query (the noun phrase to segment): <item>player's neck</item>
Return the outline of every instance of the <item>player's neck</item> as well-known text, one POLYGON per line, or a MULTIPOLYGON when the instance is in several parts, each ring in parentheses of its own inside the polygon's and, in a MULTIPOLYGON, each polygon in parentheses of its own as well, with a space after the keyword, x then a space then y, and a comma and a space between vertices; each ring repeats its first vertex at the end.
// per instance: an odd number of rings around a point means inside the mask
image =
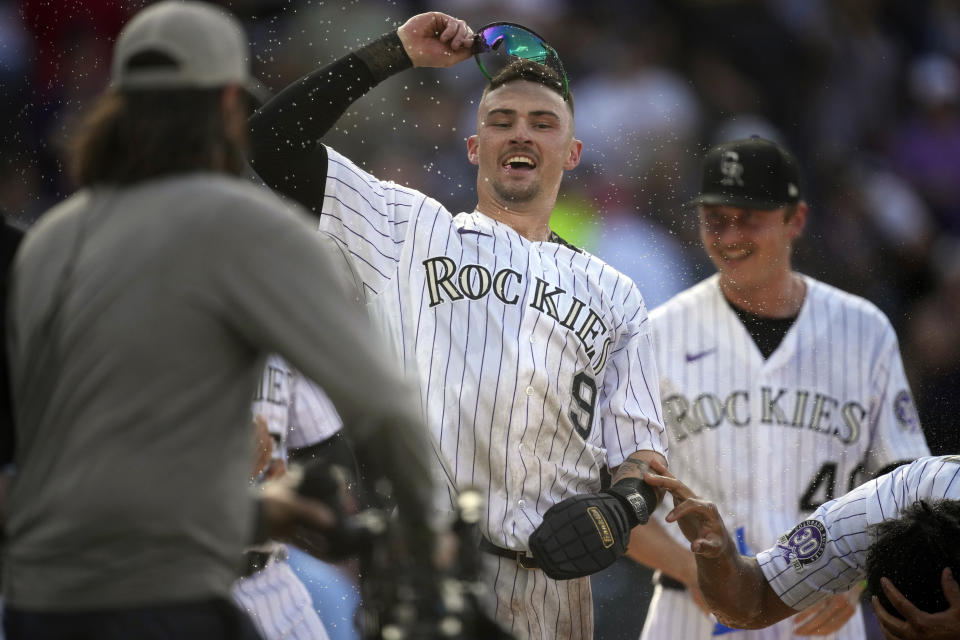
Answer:
POLYGON ((761 286, 751 287, 741 287, 721 275, 720 280, 721 291, 730 303, 742 310, 762 317, 773 318, 785 318, 797 316, 806 296, 806 283, 799 275, 791 271, 787 271, 772 282, 768 281, 761 286))
POLYGON ((509 226, 526 239, 535 242, 548 240, 550 234, 549 221, 552 207, 537 206, 537 203, 530 203, 521 207, 511 208, 494 201, 481 198, 477 205, 477 211, 491 218, 509 226))

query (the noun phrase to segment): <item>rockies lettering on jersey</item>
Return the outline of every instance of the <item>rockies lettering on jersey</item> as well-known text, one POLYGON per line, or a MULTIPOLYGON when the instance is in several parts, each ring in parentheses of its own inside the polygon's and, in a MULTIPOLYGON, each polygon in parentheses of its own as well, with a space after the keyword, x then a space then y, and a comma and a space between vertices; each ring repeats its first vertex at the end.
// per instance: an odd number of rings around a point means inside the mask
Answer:
MULTIPOLYGON (((761 398, 761 414, 756 424, 805 429, 836 438, 846 445, 858 441, 868 411, 856 400, 841 401, 822 393, 810 390, 781 388, 776 390, 768 386, 760 386, 761 398)), ((691 399, 682 394, 673 394, 663 399, 663 408, 667 426, 674 441, 679 442, 691 435, 698 435, 705 429, 712 429, 727 424, 737 427, 747 427, 752 425, 750 390, 735 390, 723 398, 711 393, 703 393, 691 399)))
MULTIPOLYGON (((517 284, 522 283, 522 275, 511 269, 502 269, 492 277, 489 270, 480 265, 468 264, 458 270, 455 262, 446 255, 423 260, 431 307, 444 303, 443 292, 453 301, 465 298, 477 300, 489 294, 492 290, 496 298, 508 305, 516 305, 520 299, 518 294, 508 298, 507 293, 508 280, 514 277, 517 284), (454 283, 454 273, 459 273, 454 283)), ((558 298, 566 291, 536 277, 536 284, 529 303, 530 307, 548 315, 562 326, 573 331, 584 347, 588 356, 592 357, 597 351, 595 340, 600 334, 605 336, 599 351, 600 356, 592 365, 593 372, 598 374, 604 366, 612 338, 604 333, 607 329, 600 315, 591 308, 581 321, 582 310, 587 307, 585 302, 571 295, 568 306, 562 315, 558 309, 558 298)))
MULTIPOLYGON (((572 494, 599 490, 601 466, 615 467, 636 450, 665 451, 665 436, 648 320, 642 297, 633 282, 594 256, 554 242, 531 242, 509 227, 478 212, 451 215, 439 203, 414 190, 376 179, 330 148, 320 228, 341 242, 363 287, 365 301, 406 369, 416 380, 439 466, 451 492, 462 486, 476 486, 487 496, 487 513, 480 530, 494 545, 521 550, 549 507, 572 494)), ((449 508, 449 494, 445 489, 440 508, 449 508)))
POLYGON ((289 403, 290 387, 293 375, 288 365, 278 356, 270 356, 267 361, 263 375, 253 397, 254 402, 263 401, 268 403, 287 407, 289 403))

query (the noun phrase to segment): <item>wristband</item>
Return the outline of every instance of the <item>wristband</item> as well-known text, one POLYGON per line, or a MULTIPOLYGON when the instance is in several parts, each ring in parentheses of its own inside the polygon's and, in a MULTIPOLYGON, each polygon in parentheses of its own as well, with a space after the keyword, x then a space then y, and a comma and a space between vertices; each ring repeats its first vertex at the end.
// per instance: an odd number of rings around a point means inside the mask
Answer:
POLYGON ((640 478, 624 478, 605 491, 618 498, 627 510, 631 528, 638 525, 646 524, 657 503, 656 495, 653 489, 640 478))
POLYGON ((413 63, 407 54, 397 33, 391 32, 380 37, 356 51, 355 54, 368 68, 377 84, 398 72, 412 67, 413 63))

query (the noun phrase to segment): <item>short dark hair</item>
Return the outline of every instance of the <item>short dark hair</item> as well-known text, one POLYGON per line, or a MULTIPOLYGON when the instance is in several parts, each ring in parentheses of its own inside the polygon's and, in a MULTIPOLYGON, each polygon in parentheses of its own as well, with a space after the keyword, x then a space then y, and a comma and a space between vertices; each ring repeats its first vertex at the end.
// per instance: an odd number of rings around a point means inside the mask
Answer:
POLYGON ((950 606, 942 592, 941 577, 943 569, 949 567, 955 576, 960 566, 960 500, 918 501, 904 509, 900 518, 884 521, 872 527, 871 534, 876 537, 867 552, 867 587, 872 594, 877 596, 884 608, 894 616, 903 617, 889 601, 880 585, 880 577, 887 577, 908 600, 921 610, 932 613, 945 610, 950 606))
POLYGON ((222 88, 208 89, 110 90, 101 96, 82 122, 74 138, 70 152, 70 171, 78 186, 83 187, 101 183, 128 184, 163 175, 204 170, 220 170, 239 175, 243 170, 244 150, 238 142, 229 140, 221 112, 222 88))
POLYGON ((482 98, 495 89, 512 82, 521 80, 528 81, 543 85, 560 95, 568 106, 570 113, 574 115, 574 101, 572 93, 567 86, 566 91, 564 80, 557 71, 550 67, 527 59, 518 58, 513 60, 492 78, 482 94, 482 98))

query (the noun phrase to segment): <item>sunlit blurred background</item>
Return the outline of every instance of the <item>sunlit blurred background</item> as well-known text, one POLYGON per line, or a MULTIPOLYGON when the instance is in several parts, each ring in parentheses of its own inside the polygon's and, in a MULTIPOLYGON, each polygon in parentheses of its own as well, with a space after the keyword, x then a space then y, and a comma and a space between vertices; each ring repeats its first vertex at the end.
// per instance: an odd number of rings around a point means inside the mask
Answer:
MULTIPOLYGON (((683 203, 695 194, 702 151, 721 140, 757 134, 778 140, 796 152, 803 167, 811 220, 795 259, 799 270, 872 300, 886 312, 896 328, 925 430, 933 452, 960 452, 960 400, 960 45, 960 3, 955 0, 554 0, 438 0, 434 3, 398 0, 222 0, 247 23, 258 77, 273 90, 395 27, 412 14, 435 8, 465 18, 474 28, 499 19, 522 23, 545 37, 562 56, 575 97, 577 134, 585 143, 584 163, 566 177, 554 219, 557 232, 633 277, 651 308, 712 272, 697 240, 694 218, 683 203)), ((62 167, 65 144, 80 115, 106 83, 111 42, 122 25, 147 0, 0 0, 0 208, 28 224, 72 189, 62 167)), ((477 100, 486 80, 470 60, 448 71, 414 70, 389 79, 356 104, 326 140, 382 178, 418 188, 443 202, 451 212, 474 209, 475 171, 465 157, 465 138, 475 130, 477 100)))

